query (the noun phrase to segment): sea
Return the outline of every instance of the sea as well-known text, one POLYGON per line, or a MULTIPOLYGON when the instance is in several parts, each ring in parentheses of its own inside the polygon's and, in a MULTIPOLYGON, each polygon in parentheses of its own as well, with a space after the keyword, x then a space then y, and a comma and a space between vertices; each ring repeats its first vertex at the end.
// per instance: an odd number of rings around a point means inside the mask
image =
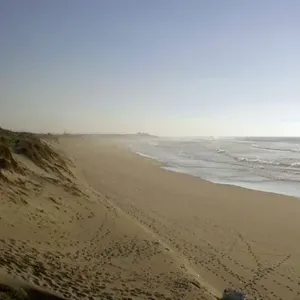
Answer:
POLYGON ((247 137, 227 138, 209 137, 201 138, 197 137, 193 138, 167 138, 145 137, 135 137, 127 140, 126 143, 131 149, 139 155, 157 160, 163 163, 167 170, 189 174, 215 183, 233 185, 258 190, 293 196, 300 199, 300 138, 286 137, 247 137))

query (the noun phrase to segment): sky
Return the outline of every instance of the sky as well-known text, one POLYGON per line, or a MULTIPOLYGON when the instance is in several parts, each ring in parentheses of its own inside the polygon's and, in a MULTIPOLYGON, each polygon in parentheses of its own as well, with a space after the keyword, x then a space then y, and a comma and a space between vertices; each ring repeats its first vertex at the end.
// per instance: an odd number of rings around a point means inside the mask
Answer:
POLYGON ((275 136, 300 136, 300 0, 195 0, 96 0, 0 0, 0 127, 37 132, 104 133, 133 133, 142 131, 165 136, 238 136, 242 135, 275 136))

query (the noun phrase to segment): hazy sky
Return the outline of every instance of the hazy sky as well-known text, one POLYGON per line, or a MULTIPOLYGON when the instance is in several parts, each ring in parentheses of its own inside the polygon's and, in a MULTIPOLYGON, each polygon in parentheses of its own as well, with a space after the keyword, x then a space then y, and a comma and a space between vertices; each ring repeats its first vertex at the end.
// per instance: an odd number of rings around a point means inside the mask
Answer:
POLYGON ((109 0, 105 1, 77 0, 0 0, 0 126, 31 131, 72 132, 133 132, 142 131, 164 135, 300 135, 300 1, 278 0, 208 0, 204 1, 174 0, 109 0))

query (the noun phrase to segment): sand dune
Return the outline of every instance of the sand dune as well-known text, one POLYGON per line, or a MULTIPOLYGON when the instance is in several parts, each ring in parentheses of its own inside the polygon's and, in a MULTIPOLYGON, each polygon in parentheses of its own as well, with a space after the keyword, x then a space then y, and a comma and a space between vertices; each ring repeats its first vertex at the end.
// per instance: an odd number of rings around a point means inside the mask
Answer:
POLYGON ((190 176, 170 172, 160 168, 158 163, 135 155, 108 139, 100 139, 96 137, 71 137, 47 140, 41 144, 38 153, 45 153, 38 160, 24 152, 15 152, 9 143, 11 157, 6 157, 6 167, 1 167, 0 188, 0 267, 7 274, 62 297, 71 299, 216 299, 225 287, 237 287, 261 299, 300 299, 299 213, 300 205, 297 199, 233 187, 211 184, 190 176), (13 159, 21 173, 7 165, 13 159))
MULTIPOLYGON (((48 166, 43 168, 27 157, 19 154, 12 153, 13 158, 22 170, 22 175, 11 169, 0 169, 3 178, 0 182, 1 193, 0 224, 0 266, 4 272, 13 278, 24 280, 31 285, 39 287, 68 299, 150 299, 209 298, 211 293, 195 281, 194 274, 187 272, 181 259, 173 255, 172 250, 159 241, 158 237, 114 204, 105 190, 99 191, 90 186, 89 181, 83 176, 85 172, 77 162, 78 158, 71 155, 68 161, 68 170, 60 169, 44 157, 40 160, 48 166)), ((68 153, 66 145, 62 142, 52 144, 56 149, 55 153, 68 153)), ((78 141, 67 139, 67 143, 74 143, 74 149, 78 141)))

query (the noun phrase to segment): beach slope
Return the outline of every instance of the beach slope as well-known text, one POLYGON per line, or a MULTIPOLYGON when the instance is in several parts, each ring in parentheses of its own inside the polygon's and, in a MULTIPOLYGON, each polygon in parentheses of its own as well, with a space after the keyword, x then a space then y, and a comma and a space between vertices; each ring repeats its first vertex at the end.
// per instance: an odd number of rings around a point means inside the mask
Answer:
POLYGON ((75 148, 72 140, 61 143, 65 150, 76 158, 86 181, 97 190, 106 192, 112 202, 129 215, 169 248, 175 256, 183 261, 183 269, 194 274, 203 285, 212 286, 220 292, 227 287, 237 287, 260 299, 300 299, 300 231, 300 202, 296 198, 225 185, 214 184, 189 175, 172 172, 162 169, 159 163, 150 159, 138 156, 122 146, 117 140, 111 141, 104 139, 86 137, 77 142, 75 148))
MULTIPOLYGON (((76 154, 84 154, 78 145, 93 145, 84 139, 71 137, 58 139, 51 137, 42 140, 38 137, 21 133, 6 132, 1 144, 0 215, 0 272, 6 275, 0 277, 1 294, 14 299, 10 287, 4 278, 9 278, 9 283, 22 288, 24 299, 34 299, 32 291, 38 290, 41 300, 46 295, 68 299, 214 299, 215 291, 199 284, 195 274, 188 270, 188 266, 175 251, 163 242, 158 235, 133 216, 117 206, 108 190, 93 186, 89 179, 94 166, 85 165, 86 159, 76 154)), ((85 154, 92 164, 94 152, 89 153, 87 147, 85 154)), ((101 180, 112 180, 105 175, 101 180)))
POLYGON ((138 156, 125 148, 115 139, 92 136, 43 137, 42 140, 26 136, 26 142, 18 142, 16 147, 15 139, 25 139, 15 135, 13 144, 4 139, 1 159, 0 196, 0 248, 1 254, 0 267, 8 276, 21 280, 67 299, 217 299, 225 287, 239 288, 260 299, 296 299, 300 297, 299 215, 300 203, 296 198, 248 190, 242 188, 213 184, 191 176, 163 170, 158 162, 138 156))

